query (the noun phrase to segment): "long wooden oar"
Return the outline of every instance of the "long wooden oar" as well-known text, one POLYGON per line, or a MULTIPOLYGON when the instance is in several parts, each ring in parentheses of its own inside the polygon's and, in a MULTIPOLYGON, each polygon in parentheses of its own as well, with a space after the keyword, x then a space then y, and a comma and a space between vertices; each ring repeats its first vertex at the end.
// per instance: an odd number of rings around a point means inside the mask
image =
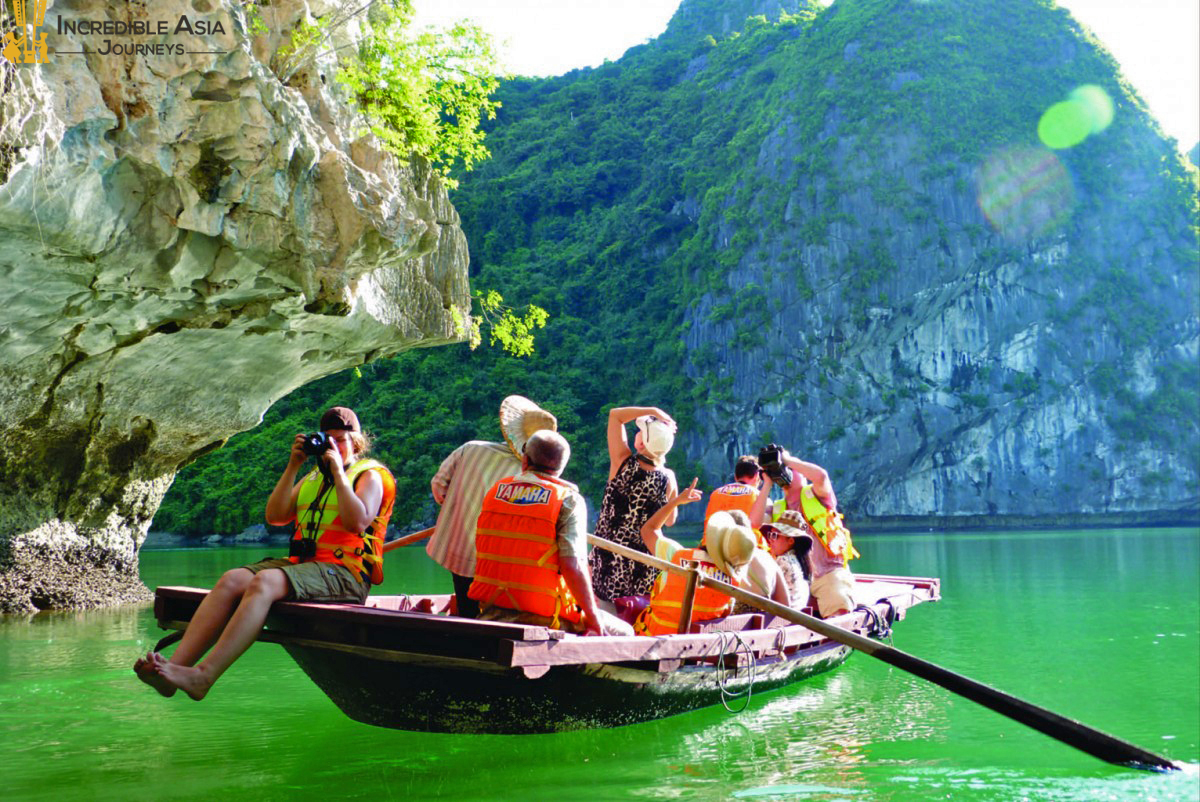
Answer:
POLYGON ((397 548, 425 539, 432 535, 435 530, 435 526, 410 534, 384 544, 382 550, 385 553, 397 548))
MULTIPOLYGON (((1131 768, 1170 772, 1182 768, 1179 764, 1088 726, 929 662, 735 586, 701 575, 699 583, 789 621, 911 673, 1107 762, 1131 768)), ((681 567, 593 535, 588 536, 591 544, 659 569, 686 576, 690 573, 681 567)))

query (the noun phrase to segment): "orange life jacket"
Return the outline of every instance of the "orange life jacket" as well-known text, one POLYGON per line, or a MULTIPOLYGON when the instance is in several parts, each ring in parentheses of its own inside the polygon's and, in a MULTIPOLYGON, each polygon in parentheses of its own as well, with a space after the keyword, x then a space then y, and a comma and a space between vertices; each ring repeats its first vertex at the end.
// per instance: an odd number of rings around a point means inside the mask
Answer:
MULTIPOLYGON (((687 578, 670 572, 662 571, 657 578, 649 605, 640 615, 635 626, 636 634, 649 635, 675 634, 679 631, 680 618, 687 585, 687 578)), ((714 620, 727 614, 733 601, 731 597, 719 591, 698 584, 694 593, 692 621, 714 620)), ((705 575, 737 586, 737 582, 719 569, 702 549, 679 549, 671 558, 672 564, 681 565, 684 560, 698 561, 698 571, 705 575)))
POLYGON ((749 516, 759 492, 753 485, 749 485, 738 482, 734 482, 720 487, 711 492, 704 516, 704 522, 706 526, 710 516, 716 512, 721 511, 740 510, 749 516))
POLYGON ((547 476, 525 473, 497 481, 485 495, 476 530, 476 573, 468 592, 469 598, 485 603, 552 618, 551 627, 560 627, 560 618, 579 623, 583 613, 570 593, 560 572, 557 542, 557 523, 563 501, 571 487, 568 483, 547 476))
POLYGON ((393 510, 396 488, 394 477, 381 462, 362 458, 345 471, 352 488, 367 470, 376 470, 382 479, 383 495, 378 513, 370 525, 361 533, 349 532, 341 521, 336 490, 324 481, 317 469, 304 478, 297 499, 296 529, 292 541, 315 540, 315 552, 309 559, 290 555, 289 560, 293 563, 308 561, 342 564, 361 582, 377 585, 383 581, 383 545, 387 525, 393 510))

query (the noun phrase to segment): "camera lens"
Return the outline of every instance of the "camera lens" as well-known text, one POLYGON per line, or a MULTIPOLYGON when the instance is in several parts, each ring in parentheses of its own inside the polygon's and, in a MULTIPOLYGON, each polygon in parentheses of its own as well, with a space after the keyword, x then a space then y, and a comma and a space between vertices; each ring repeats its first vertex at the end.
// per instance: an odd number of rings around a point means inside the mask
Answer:
POLYGON ((317 456, 327 450, 329 441, 327 435, 323 432, 318 432, 306 435, 302 448, 305 454, 311 456, 317 456))

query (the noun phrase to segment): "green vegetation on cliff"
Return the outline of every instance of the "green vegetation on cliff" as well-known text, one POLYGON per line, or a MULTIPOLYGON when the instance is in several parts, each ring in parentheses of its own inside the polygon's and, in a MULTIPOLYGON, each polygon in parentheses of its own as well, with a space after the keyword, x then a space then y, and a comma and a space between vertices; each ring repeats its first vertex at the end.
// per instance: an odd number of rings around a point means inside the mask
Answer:
MULTIPOLYGON (((527 359, 461 346, 410 353, 304 387, 269 410, 262 426, 182 471, 156 519, 156 529, 232 532, 261 519, 261 506, 285 459, 288 439, 334 401, 354 406, 401 482, 395 521, 400 527, 433 516, 428 481, 442 457, 467 438, 497 439, 496 409, 505 394, 526 394, 554 412, 575 450, 567 475, 597 502, 605 479, 604 415, 613 404, 654 403, 673 412, 684 434, 670 461, 681 477, 716 483, 736 453, 705 460, 686 433, 737 431, 769 404, 820 410, 806 446, 845 447, 845 459, 881 454, 892 467, 912 464, 912 453, 885 452, 877 427, 864 437, 857 426, 867 414, 912 419, 912 405, 932 396, 958 398, 957 416, 992 416, 1003 402, 1031 408, 1081 381, 1096 393, 1110 429, 1130 448, 1163 440, 1147 417, 1197 410, 1199 381, 1193 355, 1176 354, 1150 372, 1158 377, 1149 393, 1130 392, 1135 352, 1194 325, 1178 307, 1178 288, 1195 288, 1196 184, 1169 145, 1156 135, 1135 93, 1121 82, 1113 61, 1050 2, 840 0, 828 9, 798 0, 778 20, 754 15, 727 32, 717 21, 750 5, 746 0, 687 0, 664 35, 611 63, 549 79, 516 78, 500 85, 498 116, 486 126, 493 158, 477 165, 453 196, 471 246, 471 281, 548 310, 551 320, 527 359), (886 385, 867 388, 840 344, 847 333, 868 331, 877 317, 912 315, 912 302, 892 298, 902 290, 1018 262, 1060 240, 1069 243, 1069 257, 1045 268, 1064 289, 1042 297, 1033 317, 1103 345, 1073 379, 1000 366, 962 365, 943 386, 894 358, 886 385), (978 164, 1000 148, 1036 148, 1039 114, 1082 85, 1100 86, 1116 105, 1112 126, 1056 157, 1073 190, 1069 207, 1033 220, 1012 217, 1015 236, 1000 236, 973 207, 978 164), (757 353, 767 363, 750 386, 730 366, 757 353), (1101 226, 1131 191, 1141 193, 1123 214, 1121 232, 1101 226), (763 331, 783 321, 799 335, 793 343, 767 337, 763 331), (834 255, 820 271, 800 256, 815 248, 834 255), (831 286, 836 286, 836 309, 810 307, 831 286), (873 219, 850 213, 864 204, 881 211, 873 219), (801 346, 809 334, 821 334, 820 346, 801 346), (1190 242, 1177 236, 1188 219, 1190 242)), ((894 448, 915 448, 930 417, 918 415, 917 431, 894 448)), ((1170 436, 1200 444, 1195 425, 1170 436)), ((765 438, 774 434, 769 420, 756 428, 765 438)))

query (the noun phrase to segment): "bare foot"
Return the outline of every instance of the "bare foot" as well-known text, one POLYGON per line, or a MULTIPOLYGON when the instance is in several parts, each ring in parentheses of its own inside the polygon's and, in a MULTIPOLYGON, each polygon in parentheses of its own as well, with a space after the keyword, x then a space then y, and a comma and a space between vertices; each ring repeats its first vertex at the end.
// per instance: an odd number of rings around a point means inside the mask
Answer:
POLYGON ((146 656, 137 660, 133 668, 138 678, 153 688, 161 695, 169 698, 176 693, 177 688, 166 680, 157 670, 157 665, 154 659, 155 656, 162 657, 149 651, 146 656))
POLYGON ((212 681, 202 668, 186 666, 169 662, 156 652, 153 656, 155 663, 155 671, 171 688, 183 690, 191 699, 198 701, 204 698, 212 685, 212 681))

